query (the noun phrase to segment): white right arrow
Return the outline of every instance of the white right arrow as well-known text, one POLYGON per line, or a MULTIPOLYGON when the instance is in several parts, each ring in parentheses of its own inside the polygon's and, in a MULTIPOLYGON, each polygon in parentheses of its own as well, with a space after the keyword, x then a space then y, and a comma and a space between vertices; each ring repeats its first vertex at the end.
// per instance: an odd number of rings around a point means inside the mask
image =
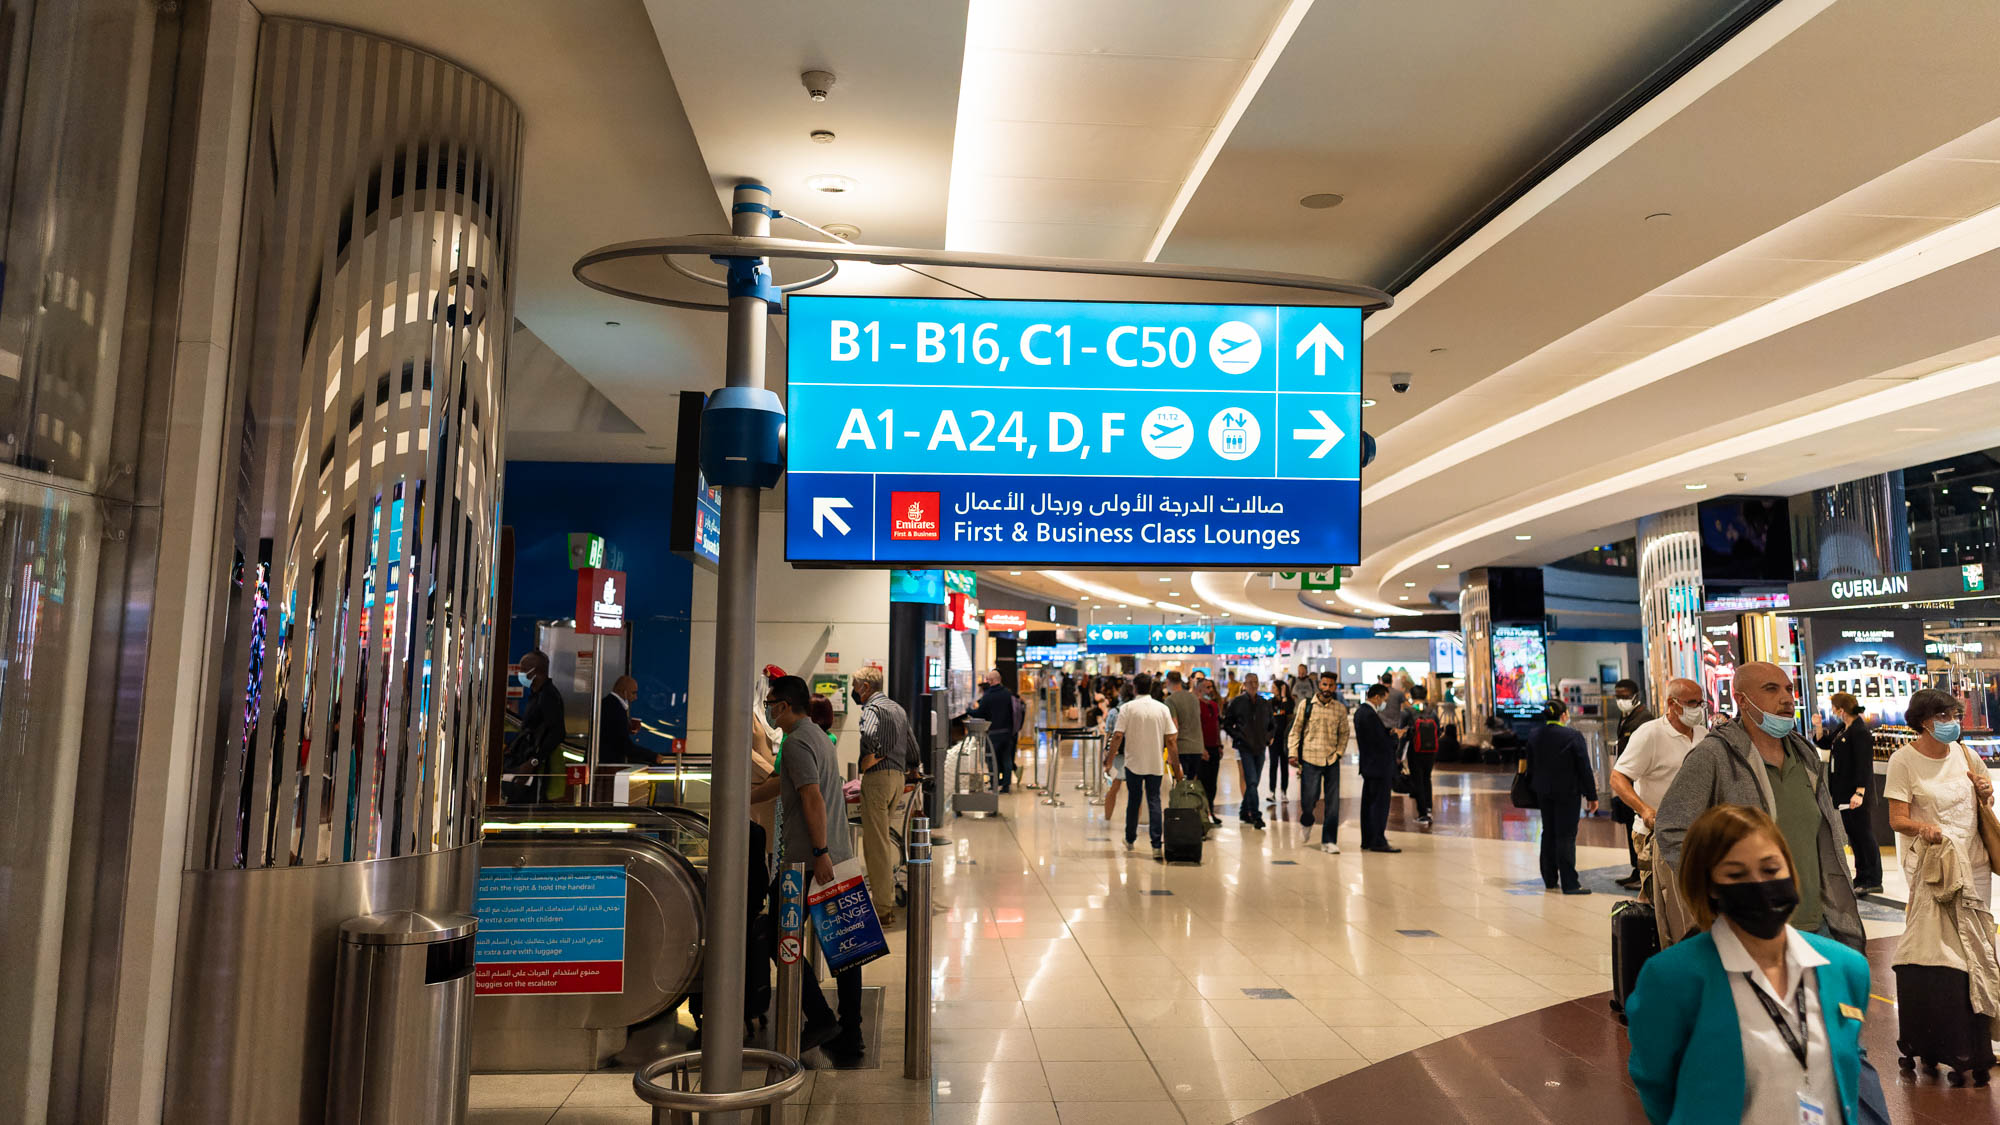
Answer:
POLYGON ((1317 440, 1322 443, 1308 455, 1309 460, 1324 457, 1345 435, 1326 413, 1320 410, 1314 409, 1308 412, 1319 425, 1313 428, 1297 428, 1294 432, 1294 438, 1308 441, 1317 440))
POLYGON ((842 536, 852 531, 850 527, 836 512, 841 509, 850 509, 854 506, 848 499, 837 497, 815 497, 813 503, 813 525, 815 534, 823 538, 825 534, 825 523, 831 523, 842 536))
POLYGON ((1309 349, 1313 352, 1314 372, 1315 376, 1324 376, 1326 372, 1326 350, 1331 349, 1337 358, 1344 360, 1344 347, 1324 323, 1317 323, 1313 329, 1302 339, 1295 350, 1295 358, 1303 358, 1309 349))

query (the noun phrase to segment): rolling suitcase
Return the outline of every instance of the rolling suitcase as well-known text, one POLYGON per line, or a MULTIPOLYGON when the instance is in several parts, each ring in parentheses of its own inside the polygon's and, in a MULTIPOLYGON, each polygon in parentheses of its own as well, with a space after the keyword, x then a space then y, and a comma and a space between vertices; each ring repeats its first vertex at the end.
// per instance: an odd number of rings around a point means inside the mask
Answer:
POLYGON ((1992 1049, 1990 1018, 1975 1011, 1971 1004, 1968 977, 1964 971, 1943 966, 1901 964, 1892 967, 1897 981, 1897 999, 1899 1068, 1910 1073, 1921 1063, 1925 1075, 1935 1075, 1940 1065, 1950 1068, 1948 1079, 1953 1086, 1964 1086, 1969 1076, 1975 1086, 1987 1086, 1995 1058, 1992 1049))
POLYGON ((1202 860, 1203 842, 1207 829, 1205 810, 1197 808, 1178 807, 1165 810, 1163 830, 1163 858, 1167 863, 1182 862, 1199 864, 1202 860))
POLYGON ((1618 903, 1611 911, 1613 983, 1610 1005, 1622 1024, 1625 1020, 1625 1004, 1636 985, 1640 971, 1646 960, 1659 951, 1660 947, 1655 911, 1650 904, 1631 900, 1618 903))

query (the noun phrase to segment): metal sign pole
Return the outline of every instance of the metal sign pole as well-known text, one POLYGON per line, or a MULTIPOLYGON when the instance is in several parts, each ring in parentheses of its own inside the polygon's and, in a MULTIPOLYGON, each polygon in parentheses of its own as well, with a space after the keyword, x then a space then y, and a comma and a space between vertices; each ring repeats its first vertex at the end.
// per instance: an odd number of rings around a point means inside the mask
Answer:
POLYGON ((586 760, 585 783, 574 797, 576 804, 592 804, 600 759, 603 686, 603 677, 605 638, 601 635, 595 635, 593 643, 592 670, 592 714, 586 760))
POLYGON ((931 987, 932 871, 930 818, 918 817, 912 819, 907 842, 906 962, 904 1078, 911 1080, 927 1080, 931 1073, 931 987))
POLYGON ((782 865, 781 896, 778 932, 778 973, 775 994, 777 1011, 773 1026, 773 1049, 792 1058, 798 1058, 802 1026, 802 1007, 805 892, 807 864, 800 862, 782 865))
MULTIPOLYGON (((709 869, 707 883, 702 1080, 704 1091, 726 1093, 741 1089, 750 801, 756 586, 759 552, 760 486, 742 472, 709 476, 722 483, 715 664, 709 869)), ((746 462, 745 434, 726 425, 744 411, 717 412, 739 400, 764 397, 765 345, 770 302, 777 298, 763 258, 730 258, 725 390, 712 397, 704 419, 703 465, 746 462)), ((759 185, 739 185, 734 191, 732 234, 755 237, 769 235, 770 191, 759 185)))

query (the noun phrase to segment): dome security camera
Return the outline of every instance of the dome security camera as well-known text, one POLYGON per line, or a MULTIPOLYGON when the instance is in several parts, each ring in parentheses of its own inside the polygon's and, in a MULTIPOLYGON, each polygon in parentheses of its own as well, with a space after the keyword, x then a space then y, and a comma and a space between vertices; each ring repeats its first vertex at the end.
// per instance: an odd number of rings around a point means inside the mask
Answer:
POLYGON ((1406 393, 1410 388, 1413 375, 1409 372, 1393 372, 1391 376, 1391 384, 1394 391, 1399 394, 1406 393))

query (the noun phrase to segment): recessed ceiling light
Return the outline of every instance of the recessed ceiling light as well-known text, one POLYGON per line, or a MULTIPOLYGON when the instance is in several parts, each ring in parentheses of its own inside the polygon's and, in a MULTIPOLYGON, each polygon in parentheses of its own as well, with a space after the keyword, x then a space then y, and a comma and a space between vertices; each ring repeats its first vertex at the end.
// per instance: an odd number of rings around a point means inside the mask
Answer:
POLYGON ((1707 489, 1709 486, 1705 483, 1688 483, 1683 486, 1687 491, 1699 491, 1707 489))
POLYGON ((859 187, 858 182, 849 177, 835 174, 821 174, 808 177, 805 184, 813 190, 830 194, 837 194, 849 192, 859 187))
POLYGON ((1189 607, 1194 609, 1198 609, 1202 608, 1200 603, 1194 603, 1189 607))
POLYGON ((1442 570, 1450 570, 1450 563, 1439 562, 1441 563, 1436 564, 1436 568, 1442 570))
POLYGON ((1344 196, 1334 193, 1313 193, 1302 197, 1299 201, 1300 205, 1308 209, 1329 209, 1337 206, 1344 201, 1344 196))
POLYGON ((1117 608, 1129 608, 1129 605, 1126 603, 1119 603, 1117 608))
POLYGON ((1172 581, 1171 576, 1167 577, 1161 577, 1157 580, 1163 583, 1167 583, 1172 581))
POLYGON ((1231 614, 1227 612, 1223 612, 1220 616, 1227 617, 1231 616, 1231 614))
POLYGON ((1517 534, 1513 537, 1518 541, 1528 541, 1533 538, 1531 534, 1517 534))
POLYGON ((1328 599, 1324 599, 1324 604, 1330 605, 1335 604, 1335 599, 1331 598, 1326 598, 1328 599))
POLYGON ((1407 588, 1414 588, 1417 584, 1413 581, 1406 581, 1403 585, 1407 588))
POLYGON ((1022 572, 1018 570, 1009 571, 1009 575, 1017 576, 1021 574, 1022 572))
POLYGON ((1410 600, 1409 595, 1400 595, 1399 598, 1400 601, 1406 601, 1410 600))
POLYGON ((1181 596, 1180 592, 1174 591, 1170 591, 1169 597, 1179 597, 1181 596))
POLYGON ((1365 398, 1360 401, 1363 408, 1371 408, 1377 405, 1376 400, 1369 398, 1365 398))

